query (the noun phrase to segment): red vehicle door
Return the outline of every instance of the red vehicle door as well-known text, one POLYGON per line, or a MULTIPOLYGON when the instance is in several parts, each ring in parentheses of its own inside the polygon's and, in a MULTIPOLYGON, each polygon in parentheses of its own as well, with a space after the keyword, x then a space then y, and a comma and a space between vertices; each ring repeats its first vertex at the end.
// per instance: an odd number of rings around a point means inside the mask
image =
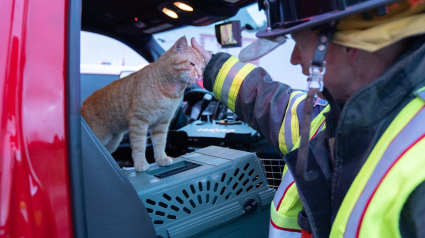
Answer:
MULTIPOLYGON (((78 7, 81 1, 52 0, 1 0, 0 5, 0 169, 0 237, 73 237, 73 226, 71 212, 71 189, 69 176, 68 123, 67 117, 70 107, 67 103, 67 82, 69 75, 68 52, 69 32, 70 18, 68 13, 72 4, 78 7)), ((79 55, 79 34, 76 48, 79 55)), ((73 64, 79 64, 78 60, 73 64)))

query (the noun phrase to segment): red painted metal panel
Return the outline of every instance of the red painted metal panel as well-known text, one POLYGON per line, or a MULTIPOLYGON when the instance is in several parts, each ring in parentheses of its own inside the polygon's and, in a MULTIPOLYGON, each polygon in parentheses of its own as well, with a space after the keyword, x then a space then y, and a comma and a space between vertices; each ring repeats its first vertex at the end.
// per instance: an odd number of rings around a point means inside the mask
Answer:
POLYGON ((72 232, 67 154, 65 105, 67 0, 7 0, 0 3, 0 72, 0 219, 0 237, 72 237, 72 232))

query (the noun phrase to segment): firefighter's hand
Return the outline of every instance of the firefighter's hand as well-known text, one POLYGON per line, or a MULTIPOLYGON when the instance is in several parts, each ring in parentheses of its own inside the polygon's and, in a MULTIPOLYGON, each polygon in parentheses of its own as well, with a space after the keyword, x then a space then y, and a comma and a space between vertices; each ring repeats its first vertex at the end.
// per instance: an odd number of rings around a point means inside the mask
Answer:
POLYGON ((204 59, 205 63, 205 67, 207 65, 212 56, 211 52, 207 51, 200 46, 196 41, 195 38, 192 37, 191 39, 191 43, 192 47, 199 51, 204 59))

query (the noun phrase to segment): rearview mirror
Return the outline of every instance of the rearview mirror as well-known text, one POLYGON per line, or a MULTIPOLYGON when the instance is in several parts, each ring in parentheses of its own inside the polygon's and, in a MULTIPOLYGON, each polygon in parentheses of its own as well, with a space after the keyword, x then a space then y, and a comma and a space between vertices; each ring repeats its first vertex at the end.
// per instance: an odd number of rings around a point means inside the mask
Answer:
POLYGON ((219 44, 222 45, 222 48, 227 48, 240 47, 242 46, 241 27, 240 21, 230 21, 232 22, 228 22, 221 24, 215 25, 215 27, 216 37, 219 44))

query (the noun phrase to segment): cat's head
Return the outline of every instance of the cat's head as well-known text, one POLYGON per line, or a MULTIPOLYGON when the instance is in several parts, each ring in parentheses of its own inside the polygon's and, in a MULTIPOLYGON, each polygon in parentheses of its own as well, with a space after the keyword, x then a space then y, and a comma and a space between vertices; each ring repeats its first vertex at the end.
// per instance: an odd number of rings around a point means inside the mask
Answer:
POLYGON ((200 80, 202 80, 202 75, 203 69, 205 65, 204 60, 200 53, 189 45, 185 36, 184 36, 179 39, 176 42, 167 52, 164 56, 166 56, 166 61, 167 61, 172 74, 179 82, 187 84, 187 86, 200 80))

